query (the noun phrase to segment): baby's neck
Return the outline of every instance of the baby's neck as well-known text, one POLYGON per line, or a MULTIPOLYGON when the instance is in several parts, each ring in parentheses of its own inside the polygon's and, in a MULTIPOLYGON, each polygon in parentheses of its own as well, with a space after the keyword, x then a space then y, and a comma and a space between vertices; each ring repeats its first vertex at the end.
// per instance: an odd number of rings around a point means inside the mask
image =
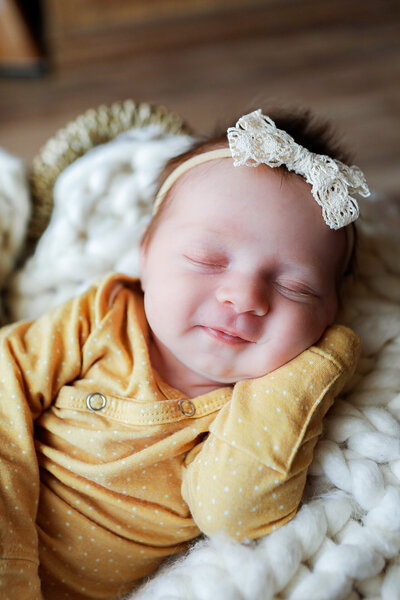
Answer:
POLYGON ((202 383, 183 383, 183 386, 181 380, 175 382, 173 381, 168 381, 163 377, 164 381, 165 379, 169 385, 180 391, 189 398, 193 398, 204 395, 215 390, 225 387, 221 384, 209 384, 209 385, 202 383))
POLYGON ((181 392, 186 396, 190 398, 194 398, 206 394, 222 387, 227 387, 227 384, 223 384, 207 379, 201 375, 185 367, 177 358, 170 354, 161 353, 157 344, 151 335, 149 343, 150 358, 152 366, 167 384, 181 392))

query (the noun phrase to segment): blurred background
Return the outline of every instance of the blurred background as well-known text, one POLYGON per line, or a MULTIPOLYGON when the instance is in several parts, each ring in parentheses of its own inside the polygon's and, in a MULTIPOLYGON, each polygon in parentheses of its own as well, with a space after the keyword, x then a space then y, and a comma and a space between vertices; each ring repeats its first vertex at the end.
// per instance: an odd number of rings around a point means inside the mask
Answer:
POLYGON ((208 133, 218 121, 256 107, 275 105, 288 107, 300 105, 310 107, 319 116, 333 120, 344 141, 354 151, 357 163, 365 172, 372 188, 384 195, 400 197, 400 3, 396 0, 25 0, 0 0, 0 145, 29 162, 48 138, 68 122, 89 108, 128 99, 164 105, 181 116, 199 133, 208 133))

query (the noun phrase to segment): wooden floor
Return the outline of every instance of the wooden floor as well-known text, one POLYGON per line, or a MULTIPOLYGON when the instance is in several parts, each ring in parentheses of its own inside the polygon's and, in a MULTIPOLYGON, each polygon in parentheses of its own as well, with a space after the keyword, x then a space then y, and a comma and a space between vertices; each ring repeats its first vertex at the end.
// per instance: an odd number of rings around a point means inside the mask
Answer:
POLYGON ((29 161, 50 135, 87 108, 128 98, 165 105, 181 115, 198 131, 207 132, 221 116, 240 113, 259 106, 277 105, 310 107, 319 115, 333 119, 347 144, 354 149, 359 166, 366 172, 370 184, 378 193, 400 198, 400 3, 389 0, 267 0, 264 6, 157 23, 151 23, 71 40, 55 50, 52 67, 45 77, 31 80, 0 79, 0 145, 29 161))

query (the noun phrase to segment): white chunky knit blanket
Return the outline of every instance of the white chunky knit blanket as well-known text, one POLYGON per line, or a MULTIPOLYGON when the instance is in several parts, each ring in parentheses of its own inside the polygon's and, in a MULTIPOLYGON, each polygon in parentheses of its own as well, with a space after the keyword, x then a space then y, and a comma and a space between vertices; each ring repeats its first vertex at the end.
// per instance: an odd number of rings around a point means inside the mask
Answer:
MULTIPOLYGON (((361 337, 363 344, 362 359, 347 394, 338 400, 326 419, 325 432, 317 447, 303 504, 295 518, 279 530, 256 542, 239 544, 223 538, 201 539, 185 555, 171 558, 152 578, 129 596, 129 600, 263 600, 283 598, 294 600, 372 599, 400 600, 400 213, 399 208, 376 198, 361 203, 359 269, 358 281, 347 284, 341 321, 351 326, 361 337)), ((51 222, 31 259, 8 281, 6 302, 13 319, 33 317, 82 289, 111 269, 137 275, 138 241, 149 216, 149 204, 154 191, 154 179, 166 158, 184 149, 189 140, 180 136, 158 137, 157 128, 152 127, 131 133, 90 152, 67 168, 57 181, 54 211, 51 222)), ((6 154, 0 153, 0 266, 1 284, 11 268, 21 240, 29 208, 22 164, 6 154)))

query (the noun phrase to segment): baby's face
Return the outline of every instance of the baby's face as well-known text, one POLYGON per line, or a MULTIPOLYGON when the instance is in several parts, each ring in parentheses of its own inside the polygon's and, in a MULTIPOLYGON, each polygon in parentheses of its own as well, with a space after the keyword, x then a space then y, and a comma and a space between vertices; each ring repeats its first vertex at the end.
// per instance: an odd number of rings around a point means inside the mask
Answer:
POLYGON ((255 168, 235 167, 230 159, 221 159, 199 165, 182 176, 171 191, 173 198, 147 247, 142 249, 142 283, 145 295, 145 311, 152 332, 151 355, 154 365, 167 382, 191 396, 244 379, 262 376, 282 365, 318 340, 327 326, 333 321, 337 308, 337 283, 346 250, 344 230, 333 231, 324 223, 320 208, 312 197, 309 185, 301 177, 291 174, 285 177, 278 171, 265 166, 255 168))

